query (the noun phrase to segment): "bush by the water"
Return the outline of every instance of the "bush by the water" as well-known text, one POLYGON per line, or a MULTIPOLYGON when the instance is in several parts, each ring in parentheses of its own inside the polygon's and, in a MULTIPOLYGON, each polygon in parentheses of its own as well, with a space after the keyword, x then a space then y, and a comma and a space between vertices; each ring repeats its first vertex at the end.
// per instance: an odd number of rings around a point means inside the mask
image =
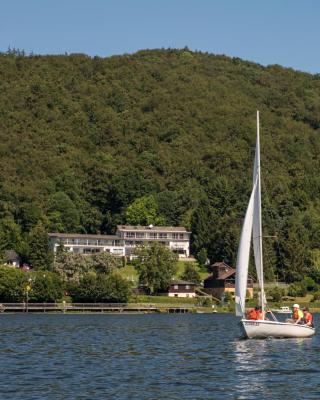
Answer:
POLYGON ((267 295, 272 297, 272 299, 274 302, 278 302, 281 301, 282 297, 285 296, 286 292, 285 289, 278 287, 274 287, 267 290, 267 295))
POLYGON ((33 302, 53 302, 61 298, 63 294, 63 285, 58 275, 47 271, 26 272, 16 268, 5 267, 1 266, 0 269, 0 301, 5 302, 22 302, 26 300, 27 292, 28 291, 29 300, 33 302))
POLYGON ((99 302, 122 303, 128 302, 131 292, 131 286, 129 282, 116 274, 112 275, 98 274, 92 272, 87 274, 80 280, 79 284, 74 284, 69 287, 70 294, 75 302, 99 302))
POLYGON ((303 282, 297 282, 290 284, 289 288, 288 289, 288 295, 294 297, 304 297, 307 293, 307 288, 306 284, 302 281, 303 282))
POLYGON ((320 300, 320 291, 314 293, 312 298, 312 302, 315 302, 320 300))

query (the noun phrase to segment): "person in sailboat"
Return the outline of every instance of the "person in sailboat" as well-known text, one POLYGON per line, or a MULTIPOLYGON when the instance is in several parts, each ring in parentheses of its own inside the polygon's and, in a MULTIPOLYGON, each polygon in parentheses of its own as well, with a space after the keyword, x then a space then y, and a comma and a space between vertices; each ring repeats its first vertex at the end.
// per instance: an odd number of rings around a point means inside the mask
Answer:
POLYGON ((293 306, 293 310, 292 317, 293 323, 298 324, 304 323, 303 322, 303 317, 304 317, 303 313, 300 309, 300 308, 299 304, 294 304, 293 306))
POLYGON ((314 327, 313 320, 313 316, 309 311, 308 307, 304 307, 302 311, 303 311, 303 318, 302 320, 305 325, 309 326, 314 327))
POLYGON ((264 320, 264 316, 262 311, 262 307, 260 306, 256 306, 255 308, 250 310, 248 313, 248 314, 247 318, 251 320, 264 320))

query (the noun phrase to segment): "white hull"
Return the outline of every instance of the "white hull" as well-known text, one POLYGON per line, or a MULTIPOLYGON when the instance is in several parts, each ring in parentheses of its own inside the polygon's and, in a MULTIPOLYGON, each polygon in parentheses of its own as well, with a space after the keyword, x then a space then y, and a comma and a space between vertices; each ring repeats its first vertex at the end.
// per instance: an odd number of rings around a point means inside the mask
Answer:
POLYGON ((241 319, 240 324, 241 328, 245 336, 250 339, 255 338, 305 338, 313 336, 315 333, 315 329, 311 327, 305 325, 301 325, 276 321, 251 320, 241 319))

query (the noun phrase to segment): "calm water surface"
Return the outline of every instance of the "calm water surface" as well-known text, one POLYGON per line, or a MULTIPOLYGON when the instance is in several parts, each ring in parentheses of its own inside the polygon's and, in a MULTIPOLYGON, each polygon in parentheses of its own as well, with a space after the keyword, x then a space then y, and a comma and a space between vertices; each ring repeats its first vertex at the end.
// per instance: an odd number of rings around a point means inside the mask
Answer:
POLYGON ((79 315, 18 314, 0 316, 0 360, 1 364, 0 399, 56 399, 127 399, 148 400, 199 399, 320 399, 320 343, 319 336, 309 339, 263 340, 240 340, 236 317, 229 315, 104 315, 79 315))

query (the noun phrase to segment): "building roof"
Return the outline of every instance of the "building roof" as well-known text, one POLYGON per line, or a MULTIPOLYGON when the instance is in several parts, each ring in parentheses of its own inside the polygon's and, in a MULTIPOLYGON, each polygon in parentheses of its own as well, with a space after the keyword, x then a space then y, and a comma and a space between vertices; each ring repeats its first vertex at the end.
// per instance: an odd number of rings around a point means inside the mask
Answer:
POLYGON ((175 280, 171 282, 170 285, 170 286, 175 285, 193 285, 197 286, 197 284, 193 282, 181 280, 175 280))
POLYGON ((219 267, 218 272, 218 274, 217 275, 214 271, 211 275, 204 279, 204 281, 217 280, 224 280, 228 278, 236 273, 236 269, 233 268, 225 264, 227 266, 227 270, 221 270, 219 267))
POLYGON ((235 269, 230 267, 230 270, 226 271, 223 273, 219 274, 218 279, 220 279, 224 280, 228 278, 234 274, 235 274, 236 270, 235 269))
POLYGON ((49 238, 50 237, 65 238, 74 238, 74 237, 78 238, 97 239, 110 239, 117 240, 122 239, 115 235, 93 234, 87 234, 67 233, 48 233, 49 238))
POLYGON ((5 250, 4 255, 5 260, 8 261, 19 261, 20 259, 19 255, 17 254, 15 250, 5 250))
POLYGON ((212 264, 212 267, 218 266, 219 267, 226 267, 231 268, 230 266, 223 261, 219 261, 221 262, 214 262, 216 263, 212 264))
POLYGON ((118 225, 116 230, 123 231, 146 231, 161 232, 165 231, 170 232, 172 232, 191 233, 187 231, 185 227, 162 226, 155 226, 151 225, 147 226, 135 225, 118 225))

